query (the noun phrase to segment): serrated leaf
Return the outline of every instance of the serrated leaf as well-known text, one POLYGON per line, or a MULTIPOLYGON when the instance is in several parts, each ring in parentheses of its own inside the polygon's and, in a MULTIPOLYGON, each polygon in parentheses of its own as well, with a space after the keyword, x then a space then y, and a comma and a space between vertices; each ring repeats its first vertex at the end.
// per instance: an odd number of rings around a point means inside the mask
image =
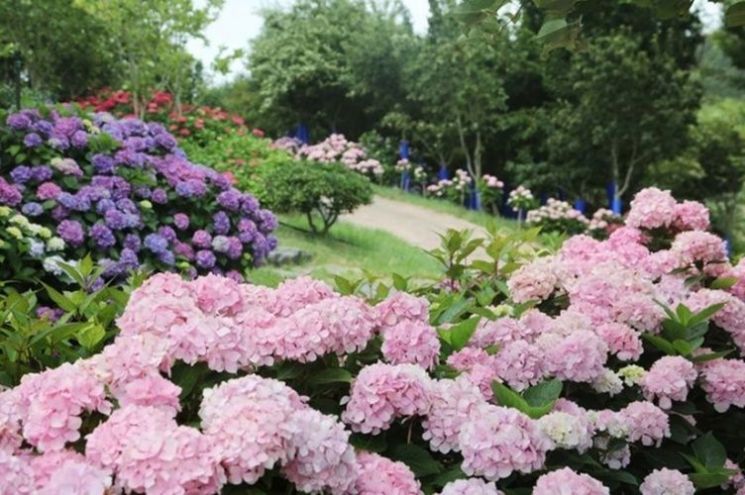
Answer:
POLYGON ((443 471, 440 463, 435 460, 429 451, 417 445, 411 444, 400 444, 392 449, 390 453, 391 458, 405 463, 417 477, 421 477, 439 474, 443 471))
POLYGON ((50 286, 42 282, 41 282, 45 289, 47 293, 54 303, 61 309, 67 312, 71 312, 76 309, 76 305, 68 298, 66 296, 50 286))
POLYGON ((459 351, 465 347, 476 330, 477 327, 480 320, 480 316, 474 316, 449 328, 450 336, 450 343, 453 347, 455 351, 459 351))
POLYGON ((396 273, 393 273, 392 276, 393 285, 397 290, 402 291, 406 291, 408 286, 408 279, 396 273))
POLYGON ((105 338, 105 330, 100 324, 90 323, 76 333, 75 338, 86 350, 91 351, 105 338))
POLYGON ((560 396, 563 388, 563 383, 557 379, 552 379, 550 380, 546 380, 536 385, 529 388, 523 393, 523 397, 530 406, 539 407, 555 402, 560 396))
POLYGON ((318 372, 314 372, 313 376, 308 379, 308 383, 311 385, 315 385, 335 383, 351 383, 354 377, 349 371, 343 368, 328 368, 318 372))
POLYGON ((745 25, 745 1, 740 1, 735 3, 728 7, 725 13, 724 20, 726 27, 736 27, 745 25))
POLYGON ((714 436, 710 431, 695 440, 691 445, 697 459, 709 470, 722 468, 726 462, 727 456, 725 448, 714 436))
POLYGON ((511 407, 517 409, 522 412, 526 412, 530 406, 520 395, 501 383, 494 381, 491 386, 497 401, 502 405, 506 407, 511 407))

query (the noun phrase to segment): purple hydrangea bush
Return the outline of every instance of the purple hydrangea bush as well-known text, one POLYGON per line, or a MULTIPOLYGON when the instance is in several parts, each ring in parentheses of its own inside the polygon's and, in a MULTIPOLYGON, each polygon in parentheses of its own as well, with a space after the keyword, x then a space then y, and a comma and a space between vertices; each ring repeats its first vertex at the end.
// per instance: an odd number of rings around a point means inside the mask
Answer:
MULTIPOLYGON (((106 113, 88 114, 67 107, 55 109, 26 109, 0 118, 4 123, 0 128, 0 204, 50 230, 65 248, 55 250, 54 256, 67 260, 79 259, 89 252, 101 267, 104 280, 120 278, 140 267, 160 271, 178 271, 193 277, 201 273, 221 273, 242 280, 244 270, 261 262, 278 243, 272 233, 277 224, 276 218, 252 196, 233 187, 230 178, 214 170, 192 163, 178 146, 175 138, 159 123, 147 123, 133 118, 117 119, 106 113)), ((41 261, 39 267, 55 265, 49 261, 51 253, 37 247, 33 257, 41 261)))

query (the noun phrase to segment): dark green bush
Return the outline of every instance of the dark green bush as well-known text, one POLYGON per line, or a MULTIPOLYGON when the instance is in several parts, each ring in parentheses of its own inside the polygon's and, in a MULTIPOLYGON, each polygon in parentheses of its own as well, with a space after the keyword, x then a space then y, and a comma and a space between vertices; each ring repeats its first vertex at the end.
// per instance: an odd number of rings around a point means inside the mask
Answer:
POLYGON ((259 176, 265 190, 270 192, 264 200, 277 212, 298 212, 306 215, 309 226, 313 232, 326 234, 341 214, 352 211, 361 205, 370 203, 372 195, 372 187, 369 180, 337 163, 329 164, 311 164, 303 162, 293 162, 280 167, 272 167, 263 169, 259 176), (322 226, 317 225, 315 218, 320 218, 322 226))

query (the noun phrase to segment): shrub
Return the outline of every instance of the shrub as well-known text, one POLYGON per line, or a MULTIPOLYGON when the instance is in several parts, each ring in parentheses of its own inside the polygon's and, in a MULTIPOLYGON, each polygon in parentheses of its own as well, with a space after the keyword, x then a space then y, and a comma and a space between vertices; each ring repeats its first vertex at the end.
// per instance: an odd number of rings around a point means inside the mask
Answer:
POLYGON ((372 188, 369 181, 339 164, 320 164, 312 166, 302 162, 295 162, 282 167, 267 168, 261 175, 261 181, 272 189, 266 197, 268 204, 278 212, 299 212, 306 215, 309 226, 313 232, 327 233, 342 213, 351 212, 359 206, 370 202, 372 197, 372 188), (320 218, 322 226, 316 225, 314 218, 320 218))
POLYGON ((526 218, 526 222, 528 225, 541 228, 541 231, 548 233, 554 232, 558 233, 575 234, 584 233, 588 228, 590 222, 580 211, 573 208, 569 203, 552 198, 549 198, 546 204, 536 209, 528 211, 526 218))
POLYGON ((118 120, 106 114, 78 114, 73 111, 40 109, 0 117, 6 124, 0 131, 0 205, 4 206, 0 219, 7 226, 2 236, 4 247, 1 253, 16 278, 42 277, 45 270, 59 276, 58 261, 77 261, 90 251, 95 262, 104 268, 103 279, 116 279, 141 266, 157 270, 176 270, 193 275, 218 270, 240 276, 241 271, 261 261, 277 242, 271 235, 277 221, 269 211, 261 209, 255 198, 231 187, 229 179, 213 170, 192 164, 177 147, 175 139, 158 123, 147 124, 135 119, 118 120))
POLYGON ((234 177, 237 186, 242 190, 251 192, 264 203, 270 196, 269 191, 265 189, 265 183, 258 179, 257 174, 265 170, 290 166, 295 160, 291 155, 282 150, 273 148, 269 139, 257 137, 250 134, 241 134, 231 131, 218 136, 202 147, 189 140, 183 140, 181 145, 193 162, 205 165, 234 177))
POLYGON ((331 134, 328 138, 316 144, 310 145, 301 145, 298 141, 291 138, 281 138, 275 142, 275 147, 290 152, 296 152, 296 158, 321 163, 341 163, 351 170, 366 176, 371 179, 378 179, 383 175, 384 169, 379 161, 368 157, 366 151, 360 144, 348 140, 341 134, 331 134))
MULTIPOLYGON (((128 299, 131 286, 95 288, 98 273, 90 257, 86 257, 76 266, 65 265, 60 270, 73 286, 73 290, 59 291, 49 286, 34 291, 30 290, 19 292, 13 282, 4 282, 0 294, 0 387, 17 385, 24 374, 40 371, 96 354, 115 334, 114 320, 122 313, 128 299)), ((130 281, 134 287, 141 282, 139 274, 133 273, 130 281)))

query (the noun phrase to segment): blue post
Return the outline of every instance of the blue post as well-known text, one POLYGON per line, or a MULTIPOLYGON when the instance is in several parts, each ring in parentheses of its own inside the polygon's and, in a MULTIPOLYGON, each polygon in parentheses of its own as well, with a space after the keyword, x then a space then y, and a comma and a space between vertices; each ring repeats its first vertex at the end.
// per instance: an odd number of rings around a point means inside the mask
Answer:
POLYGON ((584 214, 586 210, 587 206, 587 204, 585 200, 581 198, 577 198, 574 203, 574 208, 584 214))
POLYGON ((622 215, 623 203, 621 199, 622 198, 614 198, 612 202, 612 207, 611 209, 615 215, 622 215))
POLYGON ((447 167, 445 163, 441 163, 440 166, 438 173, 438 180, 447 180, 449 177, 449 175, 447 167))
MULTIPOLYGON (((409 142, 405 139, 400 141, 399 150, 399 155, 401 160, 409 160, 410 153, 409 142)), ((409 191, 411 179, 409 170, 403 170, 401 176, 401 188, 405 191, 409 191)))
POLYGON ((298 123, 293 131, 292 135, 299 140, 304 144, 309 144, 310 140, 310 136, 309 129, 307 125, 303 123, 298 123))
POLYGON ((728 233, 725 236, 725 246, 728 257, 732 257, 732 235, 728 233))

